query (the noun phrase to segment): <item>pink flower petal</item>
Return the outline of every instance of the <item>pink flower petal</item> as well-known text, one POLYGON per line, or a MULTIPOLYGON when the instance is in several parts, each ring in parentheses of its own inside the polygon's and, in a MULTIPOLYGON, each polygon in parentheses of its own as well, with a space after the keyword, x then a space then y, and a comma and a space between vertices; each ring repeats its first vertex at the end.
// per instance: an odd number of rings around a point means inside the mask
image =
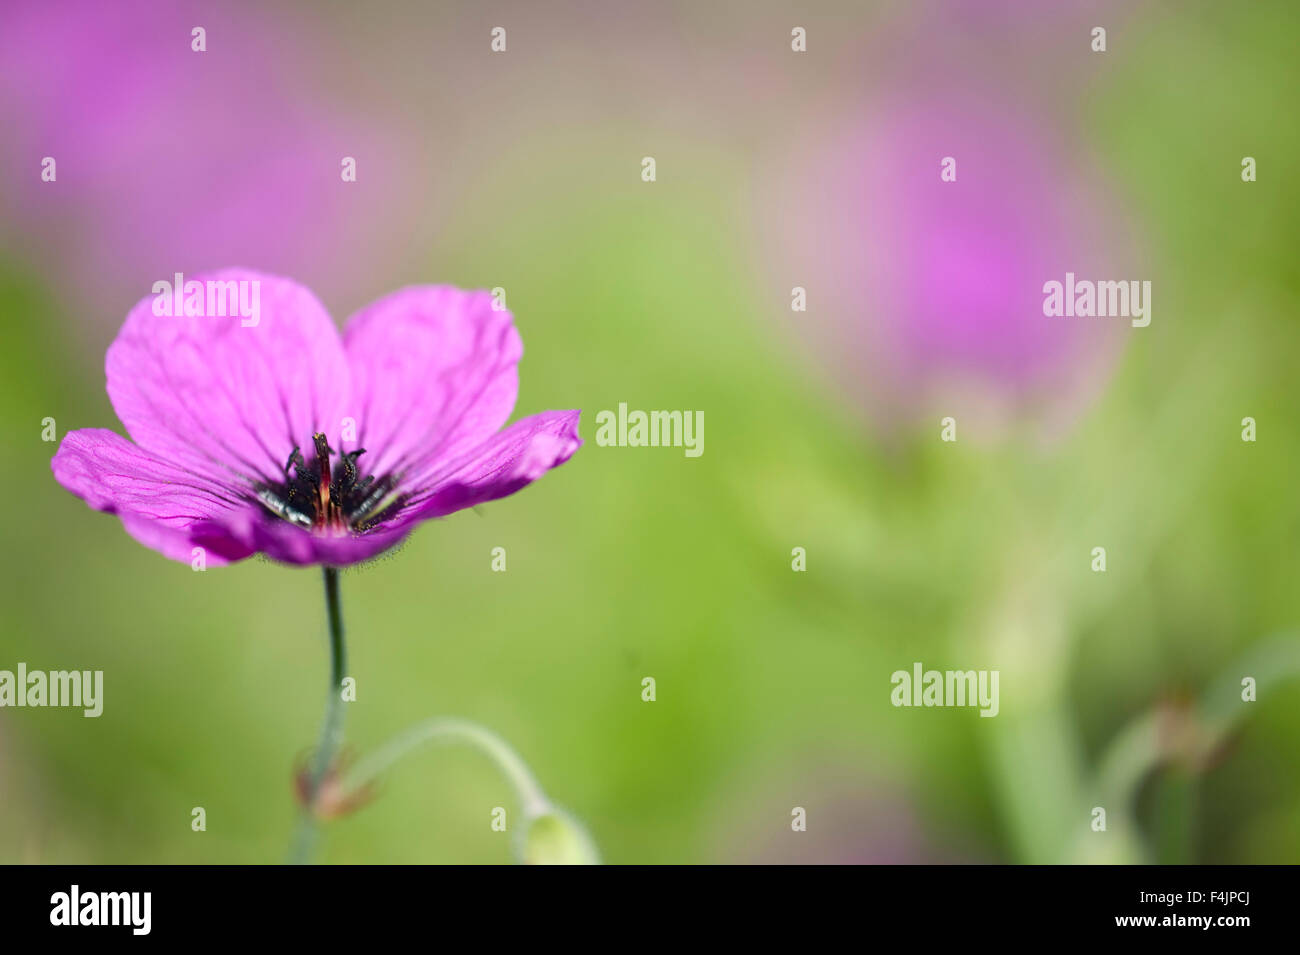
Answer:
POLYGON ((469 292, 448 286, 414 286, 394 292, 365 308, 347 322, 344 341, 361 416, 358 445, 369 450, 364 466, 372 473, 400 472, 406 483, 421 483, 421 478, 440 462, 462 455, 502 427, 514 407, 518 388, 517 367, 523 347, 508 310, 494 311, 492 294, 483 291, 469 292))
POLYGON ((408 501, 405 520, 422 520, 437 517, 513 494, 540 477, 547 471, 566 462, 583 443, 577 433, 580 410, 545 412, 519 420, 458 460, 445 464, 431 479, 426 490, 419 492, 408 501))
MULTIPOLYGON (((241 505, 227 490, 204 474, 195 474, 139 447, 115 433, 101 428, 68 432, 50 464, 57 481, 96 510, 118 515, 127 531, 140 542, 172 559, 190 562, 194 545, 193 532, 196 527, 208 528, 241 505)), ((251 554, 208 530, 209 543, 218 545, 206 559, 211 566, 251 554)))
POLYGON ((350 414, 350 378, 337 330, 311 291, 287 279, 234 269, 186 277, 186 281, 256 281, 260 308, 257 324, 245 326, 240 316, 175 317, 154 315, 154 296, 146 297, 132 310, 107 356, 108 393, 118 415, 138 445, 195 473, 210 473, 225 483, 236 475, 246 485, 257 479, 280 480, 285 462, 294 446, 309 447, 313 432, 324 431, 337 449, 342 420, 350 414))
POLYGON ((359 534, 328 536, 312 533, 282 520, 268 517, 265 512, 251 508, 245 512, 226 519, 220 531, 250 550, 265 554, 269 558, 286 564, 345 566, 368 560, 399 544, 414 529, 414 522, 396 520, 359 534))

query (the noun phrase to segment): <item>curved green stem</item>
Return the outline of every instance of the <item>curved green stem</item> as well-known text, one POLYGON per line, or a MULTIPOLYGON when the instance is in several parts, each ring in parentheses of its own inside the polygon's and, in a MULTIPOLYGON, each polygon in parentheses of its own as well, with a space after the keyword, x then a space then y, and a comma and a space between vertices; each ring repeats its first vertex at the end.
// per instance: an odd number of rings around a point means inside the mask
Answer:
POLYGON ((525 816, 531 817, 549 811, 551 807, 542 789, 521 757, 499 736, 479 724, 467 720, 448 717, 434 717, 414 725, 365 758, 357 762, 344 779, 343 787, 345 794, 355 793, 370 783, 404 756, 424 743, 434 741, 468 743, 487 755, 511 785, 521 804, 525 816))
POLYGON ((346 669, 346 649, 339 594, 339 577, 337 567, 323 567, 323 572, 330 640, 330 685, 322 728, 316 749, 308 769, 308 781, 305 806, 300 818, 290 855, 291 864, 301 864, 307 861, 316 840, 317 830, 312 810, 321 786, 338 750, 342 735, 343 710, 342 687, 346 669))
POLYGON ((569 813, 551 803, 523 759, 498 735, 477 723, 455 717, 434 717, 418 723, 404 731, 350 769, 341 782, 341 798, 345 801, 364 800, 375 779, 405 756, 427 742, 459 742, 469 744, 487 756, 511 786, 520 805, 523 824, 515 827, 514 850, 517 861, 529 864, 599 864, 600 858, 596 845, 580 822, 569 813))

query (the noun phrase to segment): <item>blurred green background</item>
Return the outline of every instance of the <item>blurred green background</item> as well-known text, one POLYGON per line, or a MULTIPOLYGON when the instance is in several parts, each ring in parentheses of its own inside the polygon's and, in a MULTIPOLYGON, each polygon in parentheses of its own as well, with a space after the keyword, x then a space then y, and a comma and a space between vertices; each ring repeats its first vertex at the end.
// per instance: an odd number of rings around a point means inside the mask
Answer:
MULTIPOLYGON (((295 820, 291 773, 315 739, 328 674, 320 571, 252 561, 199 574, 146 549, 55 484, 40 426, 121 428, 104 393, 103 356, 125 314, 157 278, 235 264, 285 273, 314 289, 338 320, 399 285, 425 281, 504 289, 525 344, 518 413, 582 407, 585 444, 572 461, 516 496, 421 527, 401 550, 341 578, 356 701, 346 708, 348 746, 362 754, 415 721, 440 713, 478 720, 511 741, 553 799, 586 823, 607 862, 1297 861, 1300 847, 1300 708, 1296 701, 1297 393, 1296 122, 1295 4, 813 4, 793 15, 776 4, 584 4, 318 5, 128 8, 119 34, 92 11, 44 24, 38 4, 6 9, 4 224, 0 233, 0 388, 6 510, 0 668, 104 670, 104 716, 52 709, 0 709, 0 862, 280 862, 295 820), (1031 112, 1126 212, 1114 241, 1143 249, 1138 275, 1156 280, 1154 322, 1129 334, 1106 376, 1046 442, 1030 408, 1016 407, 1004 428, 941 444, 937 416, 884 422, 809 348, 764 206, 805 114, 851 116, 865 83, 908 89, 891 71, 930 39, 944 68, 1036 100, 1031 112), (891 707, 889 675, 912 665, 1001 670, 1001 713, 891 707), (594 414, 618 406, 704 410, 705 453, 596 446, 594 414), (1112 24, 1104 70, 1087 57, 1090 21, 1112 24), (54 58, 40 83, 18 64, 44 36, 54 58), (110 34, 92 68, 56 55, 110 34), (252 188, 267 197, 222 229, 213 225, 252 188), (338 156, 358 155, 356 191, 337 182, 338 156), (1245 705, 1231 691, 1246 674, 1260 680, 1259 701, 1245 705), (208 22, 208 53, 190 53, 189 25, 208 22), (58 183, 39 182, 41 156, 60 156, 58 183), (488 30, 506 25, 509 51, 494 58, 488 30), (809 30, 803 60, 788 49, 794 24, 809 30), (1240 181, 1241 156, 1258 157, 1259 181, 1240 181), (640 181, 641 156, 657 157, 658 181, 640 181), (1109 832, 1089 830, 1095 805, 1108 808, 1109 832), (807 808, 808 832, 791 832, 792 807, 807 808), (1108 548, 1107 573, 1088 568, 1096 545, 1108 548), (508 572, 491 573, 490 551, 506 548, 508 572), (1239 439, 1245 415, 1258 421, 1258 442, 1239 439), (794 546, 807 548, 807 573, 791 572, 794 546), (193 806, 206 808, 207 832, 190 831, 193 806), (641 702, 644 676, 657 679, 657 702, 641 702)), ((491 807, 515 805, 505 784, 479 753, 451 746, 418 751, 386 775, 375 803, 328 826, 319 857, 326 862, 508 862, 509 839, 489 827, 491 807)))

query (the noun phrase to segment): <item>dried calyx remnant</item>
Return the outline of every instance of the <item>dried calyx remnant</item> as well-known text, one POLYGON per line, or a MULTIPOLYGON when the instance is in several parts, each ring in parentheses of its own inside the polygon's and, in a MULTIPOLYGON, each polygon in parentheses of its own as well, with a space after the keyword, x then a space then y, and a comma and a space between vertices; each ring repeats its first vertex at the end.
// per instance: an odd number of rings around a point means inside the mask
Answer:
POLYGON ((392 513, 401 496, 396 490, 396 479, 390 475, 377 480, 372 474, 361 478, 356 459, 365 451, 360 449, 341 455, 338 471, 331 467, 331 456, 337 454, 329 445, 325 434, 313 434, 315 456, 309 464, 296 445, 284 467, 285 481, 281 484, 261 483, 256 488, 258 499, 274 514, 296 525, 319 533, 334 534, 365 531, 392 513))

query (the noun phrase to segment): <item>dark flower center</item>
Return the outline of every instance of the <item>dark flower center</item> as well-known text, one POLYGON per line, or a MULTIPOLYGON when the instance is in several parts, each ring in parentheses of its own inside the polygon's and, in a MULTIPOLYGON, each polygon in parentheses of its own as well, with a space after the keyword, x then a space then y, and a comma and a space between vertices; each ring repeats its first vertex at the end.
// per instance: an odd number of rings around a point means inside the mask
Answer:
POLYGON ((298 526, 321 533, 334 534, 365 531, 390 516, 394 505, 400 503, 401 495, 396 490, 396 480, 390 476, 377 479, 372 475, 361 477, 356 460, 365 450, 360 449, 341 455, 337 469, 331 466, 331 455, 336 454, 322 432, 313 435, 314 457, 309 464, 296 445, 284 467, 284 483, 259 483, 255 488, 259 501, 274 514, 298 526))

